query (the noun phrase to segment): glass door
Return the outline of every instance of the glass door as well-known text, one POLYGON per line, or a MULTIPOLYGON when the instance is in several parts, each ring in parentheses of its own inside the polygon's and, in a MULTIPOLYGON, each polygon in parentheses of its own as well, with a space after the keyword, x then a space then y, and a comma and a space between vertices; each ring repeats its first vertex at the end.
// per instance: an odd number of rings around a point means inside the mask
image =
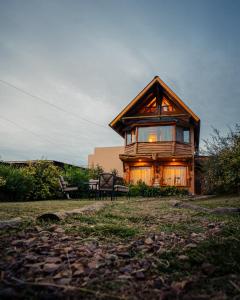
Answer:
POLYGON ((130 181, 134 184, 141 180, 141 181, 146 183, 147 185, 151 185, 151 167, 131 167, 130 172, 130 181))

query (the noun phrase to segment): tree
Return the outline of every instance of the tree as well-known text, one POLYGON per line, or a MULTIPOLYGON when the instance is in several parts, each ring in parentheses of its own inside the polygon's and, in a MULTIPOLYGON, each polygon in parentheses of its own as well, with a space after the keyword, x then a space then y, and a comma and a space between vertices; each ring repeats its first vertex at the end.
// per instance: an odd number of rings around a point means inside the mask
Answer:
POLYGON ((111 174, 115 175, 113 176, 118 176, 118 170, 115 168, 114 167, 111 171, 111 174))
POLYGON ((104 173, 104 171, 103 167, 97 164, 96 166, 89 169, 89 175, 91 179, 98 179, 100 174, 104 173))
POLYGON ((209 157, 204 164, 205 182, 206 187, 208 192, 219 193, 240 193, 240 125, 236 124, 234 129, 229 129, 229 131, 224 137, 220 132, 220 131, 214 128, 210 139, 204 141, 205 145, 205 149, 204 151, 209 157))

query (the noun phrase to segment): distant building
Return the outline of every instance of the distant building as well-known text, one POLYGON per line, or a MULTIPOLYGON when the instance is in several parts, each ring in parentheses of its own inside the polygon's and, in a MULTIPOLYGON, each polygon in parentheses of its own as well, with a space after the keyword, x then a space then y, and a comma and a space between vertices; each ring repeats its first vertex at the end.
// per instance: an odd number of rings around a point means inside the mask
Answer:
POLYGON ((122 162, 119 157, 119 155, 124 153, 124 146, 117 146, 113 147, 98 147, 94 149, 94 153, 89 155, 88 156, 88 166, 89 168, 94 167, 99 164, 102 168, 103 166, 104 171, 109 172, 114 169, 115 169, 119 172, 118 173, 119 176, 123 176, 123 166, 122 162))

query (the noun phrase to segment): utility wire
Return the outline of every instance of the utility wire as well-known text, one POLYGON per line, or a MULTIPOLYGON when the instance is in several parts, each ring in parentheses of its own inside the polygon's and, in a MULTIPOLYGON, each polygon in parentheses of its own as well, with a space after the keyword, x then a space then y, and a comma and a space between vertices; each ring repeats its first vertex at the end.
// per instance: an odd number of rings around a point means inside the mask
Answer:
MULTIPOLYGON (((55 146, 57 145, 59 148, 59 143, 55 140, 51 139, 51 140, 45 137, 45 136, 43 137, 42 135, 35 132, 25 127, 24 127, 18 123, 14 121, 12 121, 12 120, 1 115, 0 114, 0 119, 4 120, 16 126, 16 127, 33 135, 36 137, 37 137, 46 142, 47 141, 49 143, 54 145, 55 146)), ((85 138, 89 140, 91 139, 88 136, 84 135, 85 136, 80 136, 85 138)))
POLYGON ((57 145, 51 141, 53 140, 46 139, 44 136, 44 138, 40 135, 29 129, 24 127, 13 121, 1 115, 0 116, 1 119, 6 121, 25 131, 28 131, 26 132, 30 133, 35 136, 45 141, 45 142, 47 141, 49 143, 54 144, 55 147, 57 145))
POLYGON ((93 124, 93 125, 101 127, 107 129, 107 127, 101 124, 99 124, 93 121, 87 119, 72 112, 66 110, 59 106, 54 104, 43 98, 35 95, 25 90, 14 85, 13 84, 1 79, 0 78, 0 82, 12 88, 13 88, 22 93, 38 100, 62 112, 64 112, 73 116, 86 122, 93 124))

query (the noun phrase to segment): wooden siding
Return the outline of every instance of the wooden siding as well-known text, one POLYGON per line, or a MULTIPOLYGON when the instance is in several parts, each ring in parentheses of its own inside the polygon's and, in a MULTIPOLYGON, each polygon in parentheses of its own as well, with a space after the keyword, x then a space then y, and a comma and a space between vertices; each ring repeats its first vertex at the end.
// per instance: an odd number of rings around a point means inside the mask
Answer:
POLYGON ((192 145, 190 144, 179 143, 177 142, 176 144, 175 155, 183 156, 184 155, 192 155, 195 153, 192 153, 192 145))
POLYGON ((155 142, 153 143, 138 143, 137 148, 137 154, 146 154, 144 153, 151 154, 158 154, 162 156, 168 156, 172 154, 173 144, 173 142, 155 142))
POLYGON ((136 143, 128 145, 125 148, 124 154, 131 155, 135 155, 158 154, 158 157, 164 157, 176 155, 179 156, 188 156, 193 155, 192 150, 192 148, 191 144, 187 144, 176 142, 156 142, 150 143, 138 142, 140 143, 136 143))
POLYGON ((136 154, 134 152, 135 142, 134 144, 126 145, 125 148, 124 154, 127 154, 131 155, 136 154))

